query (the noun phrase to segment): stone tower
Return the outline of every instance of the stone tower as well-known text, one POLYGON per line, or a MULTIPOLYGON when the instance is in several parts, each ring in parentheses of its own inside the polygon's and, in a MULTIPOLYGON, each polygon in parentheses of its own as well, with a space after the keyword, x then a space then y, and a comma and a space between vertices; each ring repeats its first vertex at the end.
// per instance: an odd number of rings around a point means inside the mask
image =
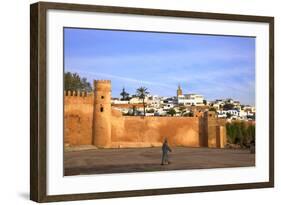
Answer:
POLYGON ((226 143, 226 131, 225 126, 219 124, 216 116, 216 112, 212 111, 207 111, 204 113, 203 120, 203 126, 202 135, 206 137, 202 140, 202 145, 205 146, 213 148, 224 148, 224 147, 226 143))
POLYGON ((216 113, 213 111, 207 111, 209 112, 205 112, 204 115, 206 122, 207 136, 208 142, 207 140, 208 147, 217 147, 217 130, 216 113))
POLYGON ((179 84, 178 86, 177 92, 177 96, 183 95, 182 94, 182 90, 179 84))
POLYGON ((109 80, 95 80, 94 83, 94 106, 93 127, 93 143, 96 147, 103 148, 110 147, 111 143, 111 81, 109 80))

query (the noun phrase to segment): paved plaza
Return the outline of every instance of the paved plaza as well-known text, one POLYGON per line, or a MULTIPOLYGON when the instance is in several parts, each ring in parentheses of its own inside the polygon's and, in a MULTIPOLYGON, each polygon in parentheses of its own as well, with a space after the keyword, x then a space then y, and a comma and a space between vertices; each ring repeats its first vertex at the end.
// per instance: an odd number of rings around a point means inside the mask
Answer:
POLYGON ((86 150, 80 149, 68 151, 64 152, 64 162, 65 176, 74 175, 101 174, 106 173, 119 173, 134 172, 157 171, 177 170, 188 169, 219 168, 255 166, 255 154, 250 154, 249 149, 226 149, 204 148, 194 148, 174 147, 169 155, 169 159, 172 164, 161 166, 161 148, 145 148, 111 149, 90 149, 86 150))

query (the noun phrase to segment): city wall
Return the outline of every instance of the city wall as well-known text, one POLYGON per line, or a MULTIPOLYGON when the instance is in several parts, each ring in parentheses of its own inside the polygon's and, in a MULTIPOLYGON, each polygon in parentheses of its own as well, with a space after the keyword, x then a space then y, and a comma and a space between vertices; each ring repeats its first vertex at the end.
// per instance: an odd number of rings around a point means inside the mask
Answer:
POLYGON ((121 112, 116 109, 109 103, 111 99, 109 81, 98 81, 94 84, 96 88, 94 94, 88 95, 84 93, 65 93, 64 100, 64 142, 66 146, 89 145, 94 145, 100 148, 115 148, 138 147, 158 147, 162 145, 164 138, 166 138, 171 146, 200 147, 212 147, 223 148, 226 142, 226 135, 224 123, 217 120, 213 112, 207 112, 199 117, 165 117, 123 116, 121 112))
POLYGON ((92 144, 93 126, 93 96, 91 95, 86 96, 85 92, 79 96, 77 96, 78 93, 67 92, 64 96, 64 145, 83 145, 92 144))
POLYGON ((199 135, 199 122, 198 118, 194 117, 154 117, 132 116, 120 116, 115 109, 112 113, 111 142, 113 147, 120 147, 124 146, 128 147, 130 146, 135 147, 133 146, 141 147, 160 146, 165 138, 167 139, 169 144, 173 146, 181 146, 198 147, 200 146, 199 135))

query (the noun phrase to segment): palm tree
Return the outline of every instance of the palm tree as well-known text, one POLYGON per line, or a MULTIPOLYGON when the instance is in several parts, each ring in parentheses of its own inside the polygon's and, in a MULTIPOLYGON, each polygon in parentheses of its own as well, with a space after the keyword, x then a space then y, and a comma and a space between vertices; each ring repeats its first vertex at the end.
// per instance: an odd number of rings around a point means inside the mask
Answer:
POLYGON ((124 87, 123 86, 122 92, 119 94, 122 96, 122 100, 128 100, 129 96, 129 93, 126 92, 124 87))
POLYGON ((141 88, 138 88, 136 92, 136 96, 138 96, 141 100, 142 98, 144 113, 144 117, 146 113, 145 112, 145 101, 144 103, 145 97, 150 93, 146 90, 148 89, 144 87, 139 87, 141 88))

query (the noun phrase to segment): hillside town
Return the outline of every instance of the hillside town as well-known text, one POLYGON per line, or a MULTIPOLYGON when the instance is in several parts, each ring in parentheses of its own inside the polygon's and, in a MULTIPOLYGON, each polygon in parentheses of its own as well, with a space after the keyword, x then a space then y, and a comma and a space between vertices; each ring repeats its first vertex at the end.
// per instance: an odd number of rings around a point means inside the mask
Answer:
POLYGON ((255 107, 248 105, 243 105, 238 101, 230 98, 226 99, 216 99, 212 101, 208 101, 204 99, 203 95, 192 93, 184 94, 180 85, 179 85, 176 92, 176 96, 171 97, 163 96, 153 95, 148 92, 142 96, 138 95, 134 95, 130 96, 125 90, 125 87, 120 94, 121 98, 112 98, 111 102, 114 107, 119 110, 125 115, 165 116, 181 116, 192 117, 196 115, 201 112, 208 111, 216 111, 218 118, 222 118, 226 119, 230 121, 232 120, 255 121, 255 107))

